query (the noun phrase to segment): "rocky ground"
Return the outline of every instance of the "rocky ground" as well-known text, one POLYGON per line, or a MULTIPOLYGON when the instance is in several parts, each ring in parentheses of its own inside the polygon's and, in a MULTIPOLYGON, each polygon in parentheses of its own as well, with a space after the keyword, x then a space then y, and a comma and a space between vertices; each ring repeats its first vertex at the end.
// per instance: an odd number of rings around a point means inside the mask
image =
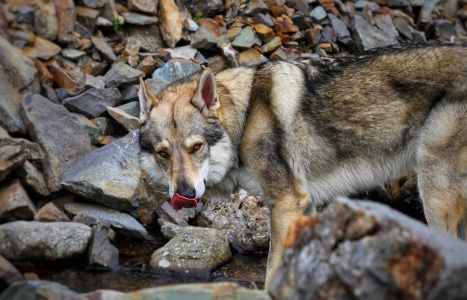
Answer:
MULTIPOLYGON (((265 253, 269 242, 268 211, 260 199, 243 191, 233 195, 206 197, 197 209, 185 209, 177 214, 167 202, 167 191, 147 180, 137 161, 138 146, 139 106, 137 101, 138 81, 141 76, 155 93, 171 82, 208 66, 217 71, 240 65, 254 65, 264 61, 341 56, 377 47, 414 42, 467 43, 467 2, 463 0, 378 0, 372 1, 316 0, 214 0, 207 1, 175 0, 150 1, 146 0, 7 0, 0 2, 0 161, 0 292, 13 282, 38 278, 37 274, 19 272, 15 267, 25 261, 47 267, 47 263, 66 262, 83 257, 88 267, 111 272, 120 266, 119 240, 150 241, 162 236, 171 241, 155 252, 149 261, 137 262, 156 274, 199 276, 200 280, 231 261, 232 253, 265 253)), ((414 176, 387 183, 385 188, 355 196, 382 201, 423 221, 423 215, 418 202, 414 176)), ((27 288, 20 283, 8 291, 45 291, 50 283, 38 281, 27 288)), ((235 285, 227 285, 233 294, 247 292, 235 285)), ((214 285, 207 288, 207 293, 218 288, 214 285)))

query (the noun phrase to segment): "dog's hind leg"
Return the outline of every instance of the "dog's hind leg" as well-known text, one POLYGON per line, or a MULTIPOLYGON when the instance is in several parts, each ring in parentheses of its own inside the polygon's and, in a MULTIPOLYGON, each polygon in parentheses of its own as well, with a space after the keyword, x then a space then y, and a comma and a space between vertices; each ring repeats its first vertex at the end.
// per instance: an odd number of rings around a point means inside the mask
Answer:
POLYGON ((426 218, 429 225, 455 236, 466 239, 467 223, 467 103, 462 100, 454 101, 450 100, 436 106, 429 116, 424 126, 417 155, 418 159, 419 173, 418 181, 420 193, 423 203, 426 218))

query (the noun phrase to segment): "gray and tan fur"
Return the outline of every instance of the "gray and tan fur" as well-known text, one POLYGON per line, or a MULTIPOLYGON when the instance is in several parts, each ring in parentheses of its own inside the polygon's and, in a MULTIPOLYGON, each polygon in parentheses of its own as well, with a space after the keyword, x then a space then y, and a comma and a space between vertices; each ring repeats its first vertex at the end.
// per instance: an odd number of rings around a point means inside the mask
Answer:
POLYGON ((252 68, 243 67, 227 70, 214 75, 209 69, 172 84, 155 96, 143 84, 140 90, 141 118, 144 123, 141 129, 141 159, 143 166, 152 178, 168 185, 172 196, 174 191, 198 198, 204 194, 206 187, 219 187, 229 190, 239 186, 268 199, 271 210, 272 237, 268 262, 267 285, 280 260, 288 226, 311 203, 316 205, 327 201, 338 195, 347 195, 405 174, 413 167, 418 167, 420 193, 429 225, 453 235, 463 235, 463 220, 467 214, 467 48, 439 46, 427 47, 405 46, 368 51, 358 55, 335 59, 314 60, 299 62, 270 62, 252 68))

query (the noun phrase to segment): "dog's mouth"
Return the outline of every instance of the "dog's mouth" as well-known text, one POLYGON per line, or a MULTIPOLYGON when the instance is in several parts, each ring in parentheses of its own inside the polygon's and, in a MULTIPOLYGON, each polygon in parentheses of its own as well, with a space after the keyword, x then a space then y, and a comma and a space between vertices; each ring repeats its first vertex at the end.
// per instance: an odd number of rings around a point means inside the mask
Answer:
POLYGON ((197 201, 196 199, 187 198, 177 193, 176 192, 171 200, 171 205, 173 209, 177 211, 182 209, 183 208, 197 207, 198 202, 197 201))

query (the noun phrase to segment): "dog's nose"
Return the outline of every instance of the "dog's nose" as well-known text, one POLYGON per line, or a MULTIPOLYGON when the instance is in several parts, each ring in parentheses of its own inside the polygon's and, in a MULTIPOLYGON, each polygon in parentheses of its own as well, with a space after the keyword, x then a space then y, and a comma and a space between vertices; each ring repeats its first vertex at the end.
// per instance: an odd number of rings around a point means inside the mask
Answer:
POLYGON ((175 192, 182 196, 187 198, 194 199, 196 198, 196 189, 190 186, 185 183, 181 183, 183 184, 179 184, 176 191, 175 192))

